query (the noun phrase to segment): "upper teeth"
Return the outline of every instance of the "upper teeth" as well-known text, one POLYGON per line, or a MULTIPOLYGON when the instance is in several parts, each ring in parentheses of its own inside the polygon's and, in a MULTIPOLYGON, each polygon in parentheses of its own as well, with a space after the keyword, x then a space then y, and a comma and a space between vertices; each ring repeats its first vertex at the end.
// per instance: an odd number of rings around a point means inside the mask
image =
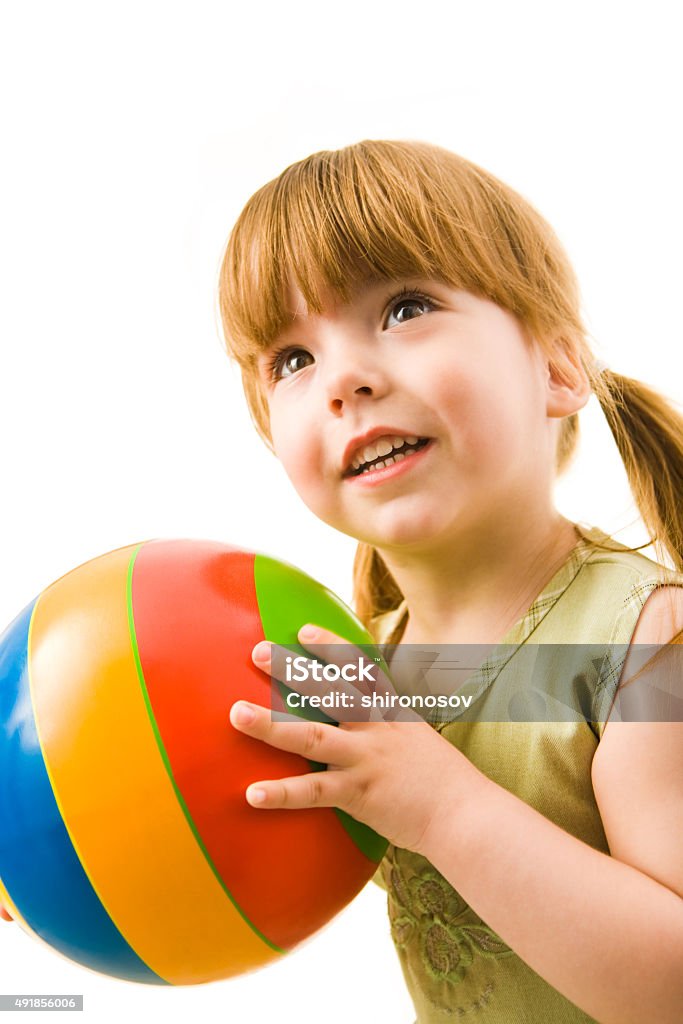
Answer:
POLYGON ((405 444, 412 445, 417 444, 418 440, 417 436, 410 435, 404 438, 397 436, 387 436, 381 437, 357 452, 351 464, 353 469, 357 469, 365 463, 370 462, 380 457, 388 455, 392 450, 400 448, 405 444))

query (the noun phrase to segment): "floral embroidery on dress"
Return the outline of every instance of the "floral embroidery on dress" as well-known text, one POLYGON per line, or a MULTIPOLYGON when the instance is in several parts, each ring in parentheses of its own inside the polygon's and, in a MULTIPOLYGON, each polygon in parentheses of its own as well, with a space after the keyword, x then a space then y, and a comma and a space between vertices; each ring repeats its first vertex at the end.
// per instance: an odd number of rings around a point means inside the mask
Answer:
POLYGON ((391 846, 383 863, 383 872, 388 893, 392 938, 398 950, 406 954, 409 947, 416 948, 427 974, 436 981, 457 984, 462 981, 476 957, 497 958, 515 954, 494 931, 483 923, 458 893, 427 860, 407 851, 399 851, 406 858, 410 858, 407 871, 397 864, 397 849, 391 846))

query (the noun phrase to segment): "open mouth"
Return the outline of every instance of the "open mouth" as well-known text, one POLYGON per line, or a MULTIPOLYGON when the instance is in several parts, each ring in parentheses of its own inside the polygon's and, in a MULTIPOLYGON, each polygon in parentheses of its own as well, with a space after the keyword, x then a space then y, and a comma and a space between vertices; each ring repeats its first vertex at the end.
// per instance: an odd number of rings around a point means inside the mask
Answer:
POLYGON ((359 466, 350 468, 344 476, 351 477, 359 476, 372 473, 401 461, 425 447, 430 442, 430 438, 420 438, 414 443, 410 444, 406 442, 392 449, 388 454, 380 456, 368 462, 363 462, 359 466))

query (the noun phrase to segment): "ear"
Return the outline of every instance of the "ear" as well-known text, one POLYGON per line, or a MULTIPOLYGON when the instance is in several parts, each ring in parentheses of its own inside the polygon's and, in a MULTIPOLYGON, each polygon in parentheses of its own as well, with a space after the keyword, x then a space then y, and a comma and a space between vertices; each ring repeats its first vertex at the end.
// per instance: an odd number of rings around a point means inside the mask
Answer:
POLYGON ((591 394, 591 385, 576 348, 563 338, 554 345, 552 356, 545 359, 546 383, 546 411, 549 418, 563 418, 577 412, 587 404, 591 394))

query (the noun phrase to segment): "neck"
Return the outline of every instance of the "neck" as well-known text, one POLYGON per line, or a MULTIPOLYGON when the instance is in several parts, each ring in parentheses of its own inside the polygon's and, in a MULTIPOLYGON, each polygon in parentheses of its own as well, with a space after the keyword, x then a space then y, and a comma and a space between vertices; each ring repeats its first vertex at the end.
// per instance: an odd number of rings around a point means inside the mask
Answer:
POLYGON ((566 560, 580 537, 572 523, 552 509, 544 516, 511 516, 494 528, 480 522, 429 552, 411 553, 384 550, 380 552, 406 599, 409 617, 402 639, 404 643, 452 643, 497 644, 528 609, 534 600, 566 560))

